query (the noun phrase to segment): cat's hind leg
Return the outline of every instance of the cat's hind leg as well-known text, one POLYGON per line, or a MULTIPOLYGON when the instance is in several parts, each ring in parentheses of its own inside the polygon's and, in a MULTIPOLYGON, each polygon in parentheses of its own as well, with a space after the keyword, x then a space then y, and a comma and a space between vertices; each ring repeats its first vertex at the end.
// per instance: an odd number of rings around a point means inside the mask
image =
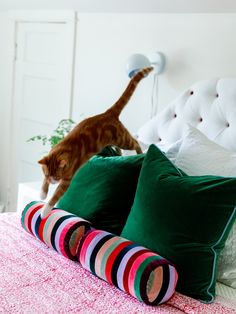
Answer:
POLYGON ((141 148, 138 142, 128 131, 123 125, 120 129, 119 136, 118 136, 116 145, 123 149, 128 150, 134 150, 138 153, 136 154, 141 154, 143 153, 141 148))
POLYGON ((139 144, 135 139, 136 144, 135 142, 135 149, 137 153, 138 154, 142 154, 143 152, 140 145, 139 144))
POLYGON ((127 142, 126 142, 124 146, 126 147, 123 149, 131 150, 135 150, 137 154, 141 154, 143 153, 141 148, 137 140, 135 139, 130 135, 130 137, 127 142))

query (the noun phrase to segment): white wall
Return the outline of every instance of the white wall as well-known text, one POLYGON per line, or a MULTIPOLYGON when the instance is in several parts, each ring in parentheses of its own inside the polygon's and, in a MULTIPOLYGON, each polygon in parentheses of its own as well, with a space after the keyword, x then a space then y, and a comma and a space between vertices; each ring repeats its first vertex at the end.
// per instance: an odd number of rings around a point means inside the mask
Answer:
MULTIPOLYGON (((128 81, 125 71, 126 58, 134 52, 149 53, 158 50, 164 52, 167 58, 167 65, 165 73, 159 78, 159 104, 160 109, 166 105, 184 89, 196 81, 207 78, 231 76, 236 76, 236 42, 234 35, 236 28, 236 14, 87 14, 79 14, 79 19, 77 31, 77 56, 73 115, 76 120, 81 120, 81 113, 85 116, 99 112, 107 108, 120 96, 128 81)), ((0 145, 1 149, 0 156, 0 199, 6 200, 7 194, 7 185, 6 181, 9 155, 7 142, 8 142, 9 115, 11 102, 10 87, 12 71, 11 60, 12 56, 11 45, 13 41, 13 31, 10 27, 4 14, 0 14, 0 145)), ((122 114, 122 120, 132 132, 149 118, 152 81, 151 76, 142 81, 134 96, 122 114)))
POLYGON ((9 163, 10 154, 9 150, 10 132, 10 120, 11 94, 12 69, 13 51, 12 47, 14 32, 14 30, 7 15, 8 14, 0 13, 0 202, 6 203, 8 198, 8 185, 9 163))
MULTIPOLYGON (((77 40, 78 44, 77 55, 76 82, 74 115, 77 120, 82 112, 87 116, 94 112, 98 112, 110 106, 123 90, 128 80, 125 71, 125 63, 129 55, 136 52, 149 53, 159 50, 167 56, 167 65, 166 70, 159 80, 159 110, 167 104, 184 89, 196 81, 207 78, 227 76, 236 76, 236 41, 233 35, 236 28, 236 14, 103 14, 79 14, 79 18, 77 40)), ((121 116, 128 128, 133 131, 142 123, 150 117, 147 109, 150 105, 152 78, 148 77, 138 88, 133 98, 121 116)))
POLYGON ((23 10, 52 9, 72 9, 81 12, 107 12, 120 13, 118 12, 132 13, 136 12, 143 13, 208 13, 223 13, 227 12, 229 13, 236 12, 236 4, 235 0, 158 0, 94 0, 0 0, 0 10, 14 10, 19 9, 23 10))

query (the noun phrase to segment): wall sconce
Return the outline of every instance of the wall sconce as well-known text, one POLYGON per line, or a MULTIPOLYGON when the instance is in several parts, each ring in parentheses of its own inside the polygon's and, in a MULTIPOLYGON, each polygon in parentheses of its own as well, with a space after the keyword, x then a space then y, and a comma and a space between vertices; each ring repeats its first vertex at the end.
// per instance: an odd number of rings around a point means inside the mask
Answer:
POLYGON ((154 67, 154 71, 153 72, 154 76, 152 92, 152 97, 151 104, 152 102, 151 114, 151 118, 157 114, 158 108, 158 75, 159 75, 164 72, 166 62, 166 58, 162 52, 154 52, 148 59, 148 57, 142 54, 134 54, 129 57, 127 61, 126 68, 128 76, 131 78, 140 70, 144 68, 152 66, 154 67))
POLYGON ((148 57, 142 54, 134 54, 129 57, 127 61, 127 67, 126 65, 128 75, 130 78, 141 69, 152 66, 154 67, 154 74, 160 75, 164 70, 165 66, 165 57, 163 53, 161 52, 154 52, 148 59, 148 57))

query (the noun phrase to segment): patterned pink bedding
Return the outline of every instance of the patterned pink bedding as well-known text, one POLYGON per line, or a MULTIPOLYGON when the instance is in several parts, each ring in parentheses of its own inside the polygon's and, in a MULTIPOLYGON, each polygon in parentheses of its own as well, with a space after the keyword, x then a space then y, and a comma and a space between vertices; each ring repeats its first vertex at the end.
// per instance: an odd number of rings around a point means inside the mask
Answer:
MULTIPOLYGON (((89 314, 102 313, 106 314, 143 313, 156 313, 160 314, 169 313, 214 314, 225 314, 236 313, 236 311, 226 305, 221 304, 217 298, 213 304, 207 305, 177 293, 166 304, 156 307, 152 307, 141 303, 137 300, 98 278, 82 268, 79 264, 68 259, 58 254, 53 250, 46 247, 44 244, 25 232, 20 224, 20 217, 15 214, 0 214, 0 313, 78 313, 89 314)), ((227 304, 226 299, 224 303, 227 304)))

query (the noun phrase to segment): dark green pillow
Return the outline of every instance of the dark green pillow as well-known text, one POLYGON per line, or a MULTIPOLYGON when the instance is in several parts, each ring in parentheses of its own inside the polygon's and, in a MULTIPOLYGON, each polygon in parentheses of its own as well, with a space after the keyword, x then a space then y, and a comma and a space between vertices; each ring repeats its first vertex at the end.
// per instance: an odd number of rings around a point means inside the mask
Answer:
POLYGON ((113 146, 106 146, 101 152, 96 155, 105 157, 112 156, 119 156, 122 154, 118 153, 118 149, 120 149, 113 146))
POLYGON ((227 178, 216 176, 188 176, 174 166, 156 146, 151 145, 144 160, 133 205, 125 226, 120 235, 153 250, 174 263, 179 274, 179 280, 177 286, 179 292, 208 303, 214 301, 217 264, 219 254, 223 247, 236 216, 235 206, 236 202, 236 178, 227 178))
POLYGON ((135 155, 133 156, 115 156, 111 157, 95 156, 77 171, 67 191, 57 204, 58 207, 90 221, 95 228, 102 229, 119 235, 126 221, 128 215, 132 206, 137 185, 139 175, 144 157, 144 155, 135 155))

